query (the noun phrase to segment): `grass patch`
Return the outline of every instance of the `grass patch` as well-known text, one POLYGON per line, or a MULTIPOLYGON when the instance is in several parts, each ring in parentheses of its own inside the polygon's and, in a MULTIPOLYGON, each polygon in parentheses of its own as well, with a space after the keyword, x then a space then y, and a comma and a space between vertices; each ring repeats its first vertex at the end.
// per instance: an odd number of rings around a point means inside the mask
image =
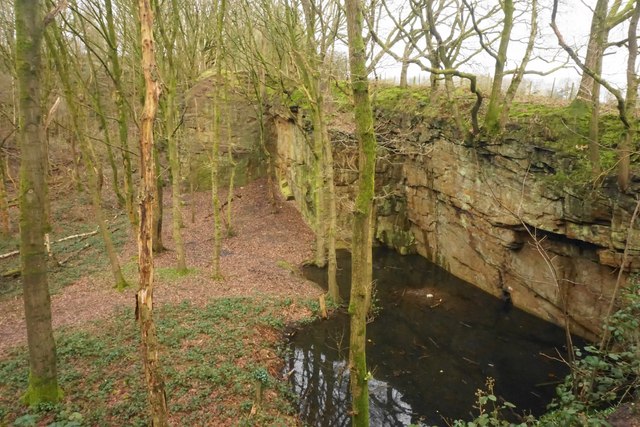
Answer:
MULTIPOLYGON (((294 410, 290 404, 292 396, 287 383, 281 381, 280 334, 285 322, 283 311, 294 303, 290 300, 224 298, 199 308, 187 302, 156 310, 156 319, 170 412, 174 425, 295 425, 294 410), (267 386, 260 411, 251 417, 250 412, 255 394, 256 372, 261 373, 261 383, 267 386)), ((0 425, 37 425, 76 426, 87 425, 104 426, 113 425, 148 426, 146 392, 139 352, 139 331, 131 310, 123 310, 108 320, 97 323, 88 331, 64 329, 57 333, 59 376, 65 395, 64 401, 57 405, 46 405, 33 409, 28 409, 19 404, 19 397, 26 387, 28 368, 26 349, 20 348, 0 363, 0 425)))

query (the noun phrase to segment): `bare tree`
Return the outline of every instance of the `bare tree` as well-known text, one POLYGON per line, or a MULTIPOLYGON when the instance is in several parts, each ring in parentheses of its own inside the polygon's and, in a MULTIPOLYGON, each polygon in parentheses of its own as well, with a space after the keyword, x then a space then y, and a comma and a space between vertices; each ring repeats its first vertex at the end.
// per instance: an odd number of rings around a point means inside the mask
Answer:
POLYGON ((142 55, 142 67, 145 80, 145 97, 140 130, 140 161, 141 177, 138 246, 139 289, 136 295, 136 316, 141 329, 142 356, 151 410, 151 425, 155 427, 168 426, 168 413, 164 383, 159 358, 159 346, 153 314, 153 251, 152 244, 156 172, 153 150, 154 142, 154 121, 158 107, 158 101, 161 90, 157 78, 153 34, 153 15, 150 0, 139 0, 139 12, 142 55))
POLYGON ((25 315, 29 353, 29 366, 30 370, 27 390, 22 401, 32 406, 44 402, 57 402, 62 396, 57 379, 56 352, 51 321, 51 306, 47 276, 47 256, 44 243, 45 234, 48 228, 45 206, 48 195, 45 173, 46 153, 40 82, 42 69, 42 39, 46 23, 51 21, 55 15, 43 13, 44 5, 40 0, 15 0, 16 62, 18 89, 18 138, 21 150, 20 183, 19 201, 20 205, 20 251, 25 315))
POLYGON ((366 358, 366 320, 371 300, 372 274, 372 225, 376 152, 377 146, 373 123, 373 116, 368 89, 367 67, 365 61, 365 46, 362 34, 363 28, 363 19, 362 4, 360 0, 345 0, 349 48, 351 82, 354 102, 356 133, 359 147, 358 168, 358 186, 353 215, 351 292, 349 305, 350 323, 350 347, 349 352, 350 386, 352 398, 352 420, 355 427, 369 427, 369 407, 368 382, 370 375, 367 369, 366 358))

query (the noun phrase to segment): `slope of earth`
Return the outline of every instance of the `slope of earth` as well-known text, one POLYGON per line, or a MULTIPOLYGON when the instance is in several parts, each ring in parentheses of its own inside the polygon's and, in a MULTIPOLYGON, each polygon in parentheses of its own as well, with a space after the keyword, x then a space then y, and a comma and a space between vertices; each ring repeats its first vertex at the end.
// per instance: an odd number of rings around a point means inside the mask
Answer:
MULTIPOLYGON (((275 209, 268 201, 265 181, 259 180, 234 191, 232 206, 233 235, 223 240, 221 264, 224 280, 213 280, 210 273, 213 238, 211 193, 198 193, 185 197, 183 238, 185 242, 189 274, 181 275, 174 269, 175 253, 171 237, 170 194, 165 197, 164 240, 167 250, 156 256, 156 302, 159 335, 163 348, 168 392, 173 421, 179 426, 190 413, 190 425, 237 425, 244 416, 250 425, 258 421, 296 424, 286 397, 288 388, 281 383, 278 351, 283 325, 312 315, 309 302, 322 291, 298 275, 298 266, 311 257, 313 235, 290 202, 279 202, 275 209), (259 381, 265 388, 263 409, 251 408, 257 399, 254 389, 259 381)), ((16 422, 20 425, 48 425, 54 422, 71 422, 77 418, 81 425, 145 425, 146 404, 137 344, 137 330, 132 311, 137 278, 136 245, 131 237, 122 249, 120 258, 130 287, 123 292, 115 291, 107 268, 60 289, 52 297, 53 321, 58 340, 61 382, 67 396, 63 404, 30 412, 16 404, 27 378, 26 336, 21 296, 0 300, 0 407, 0 425, 16 422)))

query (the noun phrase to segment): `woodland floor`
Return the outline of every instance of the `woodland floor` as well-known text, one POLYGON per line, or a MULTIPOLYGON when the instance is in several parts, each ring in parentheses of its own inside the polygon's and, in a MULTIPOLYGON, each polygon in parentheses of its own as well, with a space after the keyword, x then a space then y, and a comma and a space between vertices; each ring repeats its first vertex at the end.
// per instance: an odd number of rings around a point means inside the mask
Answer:
MULTIPOLYGON (((229 330, 239 323, 244 325, 246 319, 234 319, 233 316, 254 313, 259 321, 245 323, 249 330, 235 337, 242 343, 251 340, 246 349, 255 352, 249 359, 266 367, 272 376, 279 377, 277 363, 259 363, 261 359, 278 359, 271 349, 281 341, 281 325, 312 316, 309 303, 322 292, 318 286, 304 279, 300 273, 300 266, 312 256, 313 235, 291 202, 279 202, 276 210, 267 200, 266 182, 262 178, 234 191, 232 222, 234 235, 224 238, 221 261, 223 280, 212 280, 211 271, 213 222, 210 192, 201 192, 185 196, 183 236, 190 272, 180 276, 175 269, 175 253, 171 236, 171 194, 165 192, 163 240, 167 250, 155 257, 156 279, 154 302, 160 314, 170 320, 177 316, 177 323, 185 321, 183 312, 204 323, 203 313, 217 305, 229 310, 229 315, 223 313, 219 323, 230 322, 229 330)), ((107 266, 56 291, 52 297, 53 329, 99 336, 120 322, 132 323, 125 328, 136 328, 131 310, 134 305, 137 274, 137 246, 131 235, 122 246, 120 257, 125 275, 131 286, 121 293, 112 287, 112 278, 107 266)), ((23 354, 26 335, 21 295, 17 292, 13 295, 0 298, 0 365, 23 354)), ((17 396, 8 396, 0 383, 4 398, 0 400, 0 426, 15 414, 11 408, 1 406, 17 402, 17 396)), ((199 425, 235 425, 234 417, 227 414, 226 420, 204 422, 199 425)), ((60 351, 64 352, 65 338, 58 337, 60 351)), ((184 346, 183 341, 176 349, 178 358, 184 346)), ((216 308, 212 319, 223 309, 216 308)), ((84 206, 84 212, 90 212, 90 206, 84 206)), ((164 330, 160 324, 159 334, 164 330)), ((176 425, 182 425, 178 418, 176 425)))

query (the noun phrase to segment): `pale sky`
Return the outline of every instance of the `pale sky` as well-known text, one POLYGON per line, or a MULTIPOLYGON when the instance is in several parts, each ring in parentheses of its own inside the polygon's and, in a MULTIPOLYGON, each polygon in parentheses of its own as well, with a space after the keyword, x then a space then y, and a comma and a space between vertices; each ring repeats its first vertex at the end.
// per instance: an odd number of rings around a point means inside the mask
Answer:
MULTIPOLYGON (((583 59, 589 33, 592 12, 590 8, 595 4, 596 0, 561 0, 557 17, 557 23, 566 41, 581 53, 583 59)), ((610 49, 604 61, 603 76, 618 87, 624 87, 626 79, 626 47, 610 49)), ((557 40, 550 27, 550 14, 551 0, 540 0, 539 32, 542 37, 536 47, 548 49, 559 49, 557 40)), ((573 62, 569 61, 567 68, 555 72, 551 75, 543 77, 531 75, 526 78, 534 81, 534 86, 544 86, 549 90, 555 77, 557 89, 565 85, 570 86, 569 80, 579 82, 579 75, 573 62)), ((400 66, 391 59, 386 59, 378 68, 379 76, 390 79, 399 76, 400 66)), ((466 68, 476 73, 485 75, 492 72, 493 61, 487 54, 466 68)), ((524 44, 511 41, 509 52, 509 68, 514 68, 515 62, 520 60, 523 54, 524 44)), ((529 31, 528 23, 521 23, 515 25, 512 39, 527 36, 529 31)), ((611 32, 609 40, 614 41, 620 40, 626 37, 627 28, 622 24, 611 32)), ((554 68, 558 63, 553 65, 538 61, 533 61, 527 69, 539 71, 545 71, 554 68)), ((421 74, 421 79, 426 79, 427 73, 421 73, 417 66, 412 65, 409 70, 409 76, 415 76, 421 74)), ((394 51, 401 52, 403 47, 399 46, 394 51)), ((565 54, 561 51, 561 57, 566 58, 565 54)), ((550 51, 546 52, 551 55, 550 51)))

